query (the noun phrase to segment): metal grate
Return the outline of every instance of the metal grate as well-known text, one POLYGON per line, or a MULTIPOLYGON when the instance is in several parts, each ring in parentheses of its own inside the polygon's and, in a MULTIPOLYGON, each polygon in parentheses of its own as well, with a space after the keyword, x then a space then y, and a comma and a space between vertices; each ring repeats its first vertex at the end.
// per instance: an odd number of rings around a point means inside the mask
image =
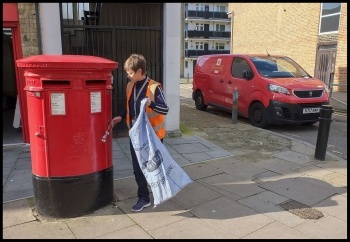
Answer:
POLYGON ((295 90, 293 91, 296 96, 300 98, 310 98, 321 97, 323 93, 324 90, 310 90, 304 91, 306 90, 301 91, 295 90))
MULTIPOLYGON (((148 76, 158 82, 163 83, 163 3, 83 3, 76 2, 72 3, 60 3, 61 9, 62 36, 63 54, 82 55, 91 55, 106 58, 118 62, 118 68, 113 71, 113 105, 112 116, 120 115, 126 104, 126 97, 125 90, 128 81, 123 66, 124 62, 131 54, 136 53, 143 54, 147 61, 147 72, 148 76)), ((124 121, 115 126, 115 131, 128 130, 124 121)))
POLYGON ((318 219, 324 216, 321 212, 315 209, 314 209, 307 205, 301 203, 294 200, 288 200, 278 205, 281 207, 285 210, 302 218, 307 219, 318 219))

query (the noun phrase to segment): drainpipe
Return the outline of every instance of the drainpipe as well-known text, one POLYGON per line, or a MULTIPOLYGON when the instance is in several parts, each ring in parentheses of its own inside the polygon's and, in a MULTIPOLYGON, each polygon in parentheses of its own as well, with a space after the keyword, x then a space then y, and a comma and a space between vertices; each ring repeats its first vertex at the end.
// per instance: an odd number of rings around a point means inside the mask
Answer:
POLYGON ((39 15, 39 3, 35 3, 36 20, 37 33, 38 45, 38 54, 40 55, 42 54, 42 50, 41 33, 40 17, 39 15))
POLYGON ((233 22, 234 12, 232 9, 232 11, 227 13, 228 16, 231 20, 231 24, 230 29, 231 33, 230 40, 230 54, 234 53, 233 52, 232 48, 233 44, 233 22))

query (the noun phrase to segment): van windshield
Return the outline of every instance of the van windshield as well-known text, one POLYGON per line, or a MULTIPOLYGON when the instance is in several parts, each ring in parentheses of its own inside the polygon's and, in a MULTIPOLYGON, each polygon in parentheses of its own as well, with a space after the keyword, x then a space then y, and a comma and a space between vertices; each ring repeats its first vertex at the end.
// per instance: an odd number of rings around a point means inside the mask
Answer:
POLYGON ((303 78, 310 78, 311 76, 294 61, 287 57, 279 57, 268 56, 264 57, 251 57, 251 59, 259 73, 264 77, 273 78, 288 78, 292 77, 303 78))

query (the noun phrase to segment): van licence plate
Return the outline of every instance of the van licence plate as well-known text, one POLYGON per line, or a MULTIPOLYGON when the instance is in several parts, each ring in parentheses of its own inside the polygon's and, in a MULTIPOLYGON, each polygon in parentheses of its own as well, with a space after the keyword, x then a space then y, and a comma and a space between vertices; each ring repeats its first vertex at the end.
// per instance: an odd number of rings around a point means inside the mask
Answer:
POLYGON ((304 108, 303 110, 303 114, 315 113, 319 113, 320 112, 320 108, 318 107, 316 108, 304 108))

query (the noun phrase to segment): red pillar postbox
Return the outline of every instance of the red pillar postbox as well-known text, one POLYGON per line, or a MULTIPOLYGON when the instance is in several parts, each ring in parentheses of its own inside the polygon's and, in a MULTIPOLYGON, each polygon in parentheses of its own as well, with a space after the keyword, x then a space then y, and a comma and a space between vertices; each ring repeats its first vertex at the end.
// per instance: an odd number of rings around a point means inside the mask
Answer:
POLYGON ((17 60, 17 66, 24 69, 27 99, 29 132, 32 166, 32 171, 35 205, 38 214, 54 217, 77 217, 91 212, 104 206, 113 201, 113 174, 112 151, 112 138, 108 136, 106 142, 101 141, 112 118, 112 70, 118 67, 118 63, 107 59, 93 56, 69 55, 38 55, 17 60))

